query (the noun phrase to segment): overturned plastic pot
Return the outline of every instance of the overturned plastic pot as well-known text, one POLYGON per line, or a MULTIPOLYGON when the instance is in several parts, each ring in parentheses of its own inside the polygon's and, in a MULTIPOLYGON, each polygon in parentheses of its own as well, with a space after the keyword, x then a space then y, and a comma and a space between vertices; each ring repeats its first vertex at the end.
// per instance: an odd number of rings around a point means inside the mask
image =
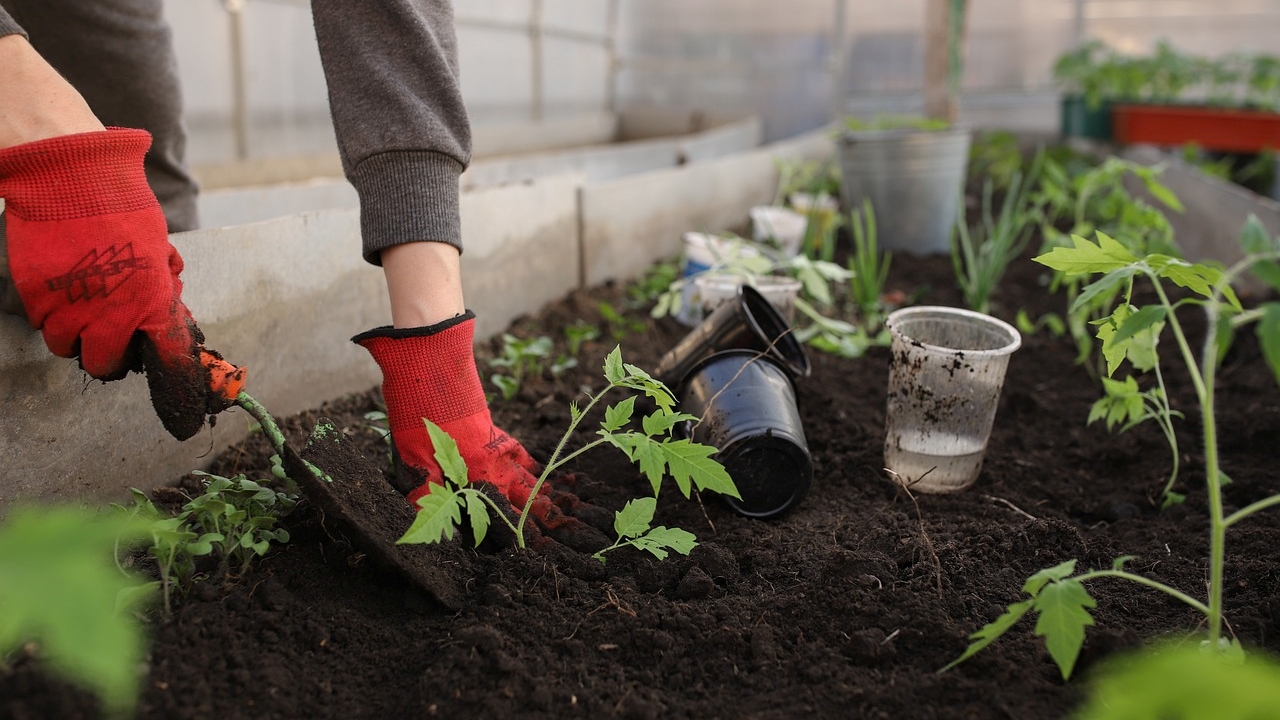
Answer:
POLYGON ((793 383, 787 370, 772 357, 749 350, 725 350, 705 358, 693 368, 680 395, 680 410, 700 419, 684 424, 683 431, 692 441, 718 448, 716 457, 734 481, 742 499, 727 498, 729 505, 742 516, 764 519, 779 517, 795 507, 805 496, 812 482, 813 466, 797 408, 793 383))
POLYGON ((772 303, 753 287, 743 284, 733 298, 716 308, 661 358, 652 375, 678 394, 692 369, 709 356, 723 350, 743 349, 771 357, 793 378, 806 377, 810 372, 810 364, 802 344, 795 337, 791 326, 772 303))

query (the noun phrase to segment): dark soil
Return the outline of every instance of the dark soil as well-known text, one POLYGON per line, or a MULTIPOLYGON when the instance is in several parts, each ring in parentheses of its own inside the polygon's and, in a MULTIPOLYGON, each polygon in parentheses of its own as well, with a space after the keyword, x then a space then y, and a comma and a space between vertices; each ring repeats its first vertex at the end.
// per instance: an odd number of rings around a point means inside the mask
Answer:
MULTIPOLYGON (((1062 718, 1080 701, 1098 660, 1158 636, 1195 631, 1202 618, 1156 591, 1110 579, 1090 585, 1098 604, 1074 681, 1065 684, 1025 618, 1009 635, 951 672, 936 672, 965 648, 967 636, 1000 614, 1030 573, 1075 557, 1083 567, 1108 567, 1118 555, 1136 556, 1126 567, 1203 598, 1208 536, 1197 410, 1186 373, 1168 372, 1178 410, 1186 503, 1161 512, 1152 504, 1171 466, 1164 440, 1153 424, 1117 436, 1084 422, 1100 386, 1074 359, 1072 342, 1043 332, 1027 336, 1011 362, 984 468, 976 485, 956 495, 911 497, 887 478, 881 462, 889 352, 881 347, 854 361, 811 352, 813 375, 796 383, 798 403, 815 469, 812 491, 792 513, 775 521, 745 520, 712 495, 687 501, 669 484, 661 494, 657 522, 694 531, 701 543, 691 555, 663 561, 620 550, 606 564, 563 548, 478 552, 460 546, 442 556, 449 577, 464 579, 457 609, 449 609, 345 540, 342 528, 306 501, 286 520, 293 540, 268 555, 243 577, 199 583, 168 620, 157 620, 140 713, 142 718, 670 718, 677 717, 1062 718)), ((1280 490, 1275 470, 1280 437, 1280 393, 1251 335, 1241 335, 1219 375, 1218 414, 1231 509, 1280 490)), ((687 330, 666 318, 615 340, 606 335, 584 348, 578 368, 528 384, 516 401, 493 401, 496 420, 539 457, 548 457, 568 422, 568 405, 584 387, 600 387, 602 357, 619 341, 626 361, 650 368, 687 330)), ((1280 651, 1280 534, 1272 514, 1245 522, 1229 533, 1226 604, 1231 630, 1246 645, 1280 651)), ((0 718, 93 717, 92 699, 46 678, 34 662, 21 660, 0 674, 0 718)), ((574 462, 579 495, 612 510, 649 491, 647 483, 616 450, 599 448, 574 462)), ((511 328, 518 335, 547 334, 563 347, 563 327, 580 320, 605 326, 597 303, 628 307, 622 287, 580 292, 511 328)), ((380 407, 373 391, 288 420, 294 443, 324 415, 383 467, 387 451, 362 414, 380 407)), ((920 303, 959 305, 948 258, 895 258, 891 286, 920 303)), ((1061 299, 1047 294, 1040 266, 1024 260, 1012 269, 994 314, 1062 312, 1061 299)), ((217 471, 264 475, 266 449, 255 438, 220 458, 217 471)))

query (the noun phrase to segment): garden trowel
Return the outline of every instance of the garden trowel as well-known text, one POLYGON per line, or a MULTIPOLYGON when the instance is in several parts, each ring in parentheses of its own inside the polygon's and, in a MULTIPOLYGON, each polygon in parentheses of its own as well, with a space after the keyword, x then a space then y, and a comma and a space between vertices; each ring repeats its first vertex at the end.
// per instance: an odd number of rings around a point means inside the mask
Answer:
MULTIPOLYGON (((387 482, 380 469, 367 459, 328 419, 320 418, 300 454, 287 443, 271 415, 244 391, 245 370, 226 361, 216 353, 200 348, 202 366, 208 371, 209 397, 221 401, 210 405, 222 409, 236 403, 259 421, 281 458, 286 472, 320 514, 323 525, 341 533, 357 552, 398 573, 431 596, 439 605, 449 610, 461 609, 465 599, 464 582, 451 576, 447 569, 464 567, 460 546, 452 544, 396 544, 414 521, 416 510, 387 482)), ((10 278, 3 228, 3 215, 0 215, 0 312, 25 317, 24 308, 10 278)))

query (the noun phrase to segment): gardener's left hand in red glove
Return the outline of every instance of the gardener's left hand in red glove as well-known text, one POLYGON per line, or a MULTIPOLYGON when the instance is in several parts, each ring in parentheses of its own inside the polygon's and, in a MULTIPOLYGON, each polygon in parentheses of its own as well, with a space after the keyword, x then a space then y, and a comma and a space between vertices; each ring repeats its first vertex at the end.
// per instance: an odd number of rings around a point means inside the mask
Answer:
MULTIPOLYGON (((383 327, 357 336, 352 340, 368 350, 383 371, 383 391, 396 456, 397 488, 412 504, 430 491, 430 482, 440 483, 443 477, 423 420, 430 419, 455 440, 472 481, 491 484, 509 501, 517 513, 524 509, 536 481, 537 464, 518 441, 494 426, 474 360, 474 314, 468 313, 429 327, 406 329, 383 327)), ((578 551, 596 551, 610 544, 603 533, 583 520, 587 518, 598 525, 607 513, 579 500, 573 493, 553 490, 546 483, 532 504, 531 517, 546 535, 578 551)))
POLYGON ((0 195, 5 201, 8 261, 12 278, 32 326, 40 330, 50 351, 60 357, 78 358, 84 371, 99 380, 117 380, 131 370, 146 371, 153 404, 166 430, 179 440, 191 437, 202 427, 206 414, 224 409, 226 404, 208 392, 208 382, 197 347, 204 339, 181 299, 183 261, 169 241, 164 216, 143 172, 143 157, 150 144, 150 134, 140 130, 112 128, 103 131, 57 136, 0 149, 0 195))

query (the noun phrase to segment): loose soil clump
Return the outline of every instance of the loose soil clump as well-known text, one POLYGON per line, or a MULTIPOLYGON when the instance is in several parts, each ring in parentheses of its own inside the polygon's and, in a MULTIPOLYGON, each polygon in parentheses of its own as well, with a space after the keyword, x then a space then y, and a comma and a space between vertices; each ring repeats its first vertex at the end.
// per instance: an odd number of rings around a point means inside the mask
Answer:
MULTIPOLYGON (((1205 584, 1208 537, 1197 409, 1185 372, 1166 372, 1185 458, 1178 489, 1189 494, 1185 503, 1160 512, 1155 503, 1169 469, 1168 449, 1154 424, 1118 436, 1084 422, 1101 387, 1075 359, 1072 341, 1042 332, 1026 336, 1011 361, 982 474, 974 486, 955 495, 909 495, 882 471, 888 348, 853 361, 811 351, 812 375, 796 382, 797 402, 816 473, 809 496, 781 520, 740 518, 714 495, 686 500, 669 484, 662 490, 655 522, 690 530, 702 543, 689 555, 661 561, 627 548, 612 553, 607 564, 556 545, 539 551, 454 549, 441 555, 452 577, 467 577, 457 609, 449 609, 351 544, 319 509, 303 502, 285 522, 293 538, 232 582, 201 582, 166 621, 157 620, 139 716, 145 718, 629 717, 1063 718, 1079 703, 1098 660, 1160 636, 1193 630, 1201 620, 1194 611, 1153 590, 1111 579, 1090 584, 1098 603, 1074 680, 1065 684, 1026 620, 989 648, 945 675, 936 672, 966 648, 967 637, 1019 598, 1022 581, 1035 571, 1075 557, 1083 567, 1107 567, 1120 555, 1134 555, 1126 567, 1200 597, 1205 584)), ((1240 335, 1219 374, 1218 410, 1231 510, 1277 491, 1275 448, 1280 444, 1280 394, 1252 336, 1240 335)), ((602 385, 602 358, 618 343, 626 361, 649 369, 688 329, 665 317, 634 333, 587 343, 576 369, 527 381, 514 401, 493 400, 495 420, 545 460, 569 423, 569 402, 602 385)), ((1226 616, 1243 644, 1280 652, 1279 524, 1264 515, 1231 529, 1228 536, 1226 616)), ((51 680, 29 659, 0 670, 0 718, 94 717, 93 699, 51 680)), ((647 482, 616 449, 598 448, 575 460, 568 490, 611 510, 650 492, 647 482)), ((376 389, 285 421, 296 447, 319 417, 327 417, 372 460, 387 468, 387 449, 363 415, 380 407, 376 389)), ((547 335, 564 347, 564 328, 580 320, 608 327, 598 305, 628 306, 625 288, 609 286, 577 292, 510 329, 521 336, 547 335)), ((895 257, 889 286, 920 303, 960 305, 948 257, 895 257)), ((1063 313, 1063 300, 1046 291, 1047 270, 1025 258, 1010 268, 993 315, 1063 313)), ((215 472, 264 474, 270 450, 257 437, 219 458, 215 472)), ((498 350, 497 340, 481 348, 481 367, 498 350)))

